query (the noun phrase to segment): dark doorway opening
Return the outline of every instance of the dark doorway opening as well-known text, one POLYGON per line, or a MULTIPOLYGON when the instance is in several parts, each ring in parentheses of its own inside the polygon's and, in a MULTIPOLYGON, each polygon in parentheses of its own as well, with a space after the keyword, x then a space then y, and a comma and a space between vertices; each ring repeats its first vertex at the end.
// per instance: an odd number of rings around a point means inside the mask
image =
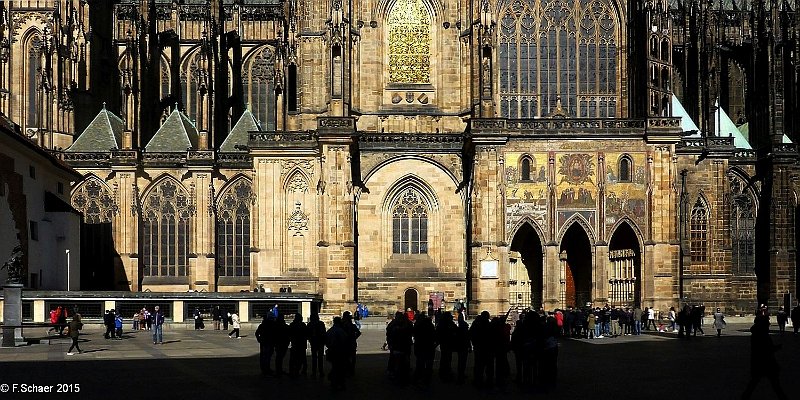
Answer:
POLYGON ((642 284, 641 261, 641 250, 637 235, 628 223, 624 222, 619 225, 612 235, 609 245, 609 264, 610 268, 609 275, 610 280, 609 303, 613 306, 641 306, 641 290, 642 284))
POLYGON ((576 222, 572 224, 563 237, 560 248, 560 258, 565 269, 565 280, 562 284, 563 299, 565 307, 574 306, 582 306, 592 301, 591 295, 592 285, 592 253, 589 238, 582 226, 576 222))
POLYGON ((418 301, 418 293, 414 288, 406 289, 404 296, 404 309, 408 310, 409 308, 414 311, 417 311, 419 306, 418 301))
POLYGON ((530 292, 530 305, 532 309, 537 309, 542 306, 543 292, 543 255, 542 242, 536 231, 531 225, 526 223, 519 228, 514 237, 511 244, 511 251, 520 252, 520 260, 527 271, 528 278, 528 282, 512 282, 510 285, 510 291, 526 291, 526 285, 530 292))

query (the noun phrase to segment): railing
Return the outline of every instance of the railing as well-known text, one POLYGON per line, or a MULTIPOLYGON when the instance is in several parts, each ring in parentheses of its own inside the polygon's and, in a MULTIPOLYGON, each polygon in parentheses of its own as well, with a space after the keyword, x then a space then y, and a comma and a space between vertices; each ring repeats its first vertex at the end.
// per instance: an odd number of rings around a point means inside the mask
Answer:
POLYGON ((284 147, 316 145, 318 136, 315 132, 303 131, 305 132, 254 132, 250 133, 250 148, 267 147, 284 147))
POLYGON ((650 126, 664 127, 679 126, 679 119, 667 118, 659 118, 650 122, 643 119, 620 119, 614 118, 602 119, 580 118, 542 118, 521 120, 515 119, 470 119, 470 126, 473 133, 487 130, 502 131, 506 133, 533 131, 541 131, 546 134, 550 131, 560 131, 557 133, 574 133, 569 131, 601 130, 630 130, 641 131, 646 127, 646 123, 650 126))

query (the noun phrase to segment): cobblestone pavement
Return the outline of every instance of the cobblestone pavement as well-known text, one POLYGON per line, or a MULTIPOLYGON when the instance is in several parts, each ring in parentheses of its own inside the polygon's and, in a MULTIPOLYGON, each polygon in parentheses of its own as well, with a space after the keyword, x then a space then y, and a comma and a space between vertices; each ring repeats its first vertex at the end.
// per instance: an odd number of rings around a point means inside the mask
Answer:
MULTIPOLYGON (((437 398, 543 398, 588 399, 600 397, 618 399, 738 399, 749 378, 749 323, 729 324, 721 339, 709 334, 689 341, 679 340, 674 333, 647 333, 641 336, 560 341, 558 384, 547 393, 537 388, 523 388, 510 383, 504 388, 477 388, 469 383, 462 386, 435 380, 428 386, 411 383, 401 384, 390 380, 385 373, 388 354, 380 349, 384 338, 382 328, 365 329, 359 343, 359 356, 356 376, 350 380, 346 392, 332 392, 327 381, 309 377, 289 378, 261 377, 258 368, 258 347, 251 328, 242 329, 243 339, 229 339, 226 332, 209 330, 165 329, 163 345, 153 345, 149 332, 125 333, 123 340, 105 340, 99 326, 89 326, 81 337, 83 354, 65 355, 71 341, 67 338, 53 338, 50 343, 0 349, 0 399, 56 398, 71 395, 62 393, 18 393, 2 392, 3 384, 53 385, 54 392, 59 384, 79 384, 80 393, 71 393, 73 398, 146 399, 166 398, 217 399, 285 398, 290 399, 345 398, 350 399, 437 398)), ((781 381, 790 398, 800 398, 800 392, 792 390, 800 375, 800 336, 773 332, 773 341, 784 346, 777 354, 781 367, 781 381)), ((770 399, 775 397, 768 383, 763 380, 754 394, 753 399, 770 399)), ((61 389, 74 390, 74 386, 62 386, 61 389)), ((513 355, 509 359, 513 370, 513 355)))

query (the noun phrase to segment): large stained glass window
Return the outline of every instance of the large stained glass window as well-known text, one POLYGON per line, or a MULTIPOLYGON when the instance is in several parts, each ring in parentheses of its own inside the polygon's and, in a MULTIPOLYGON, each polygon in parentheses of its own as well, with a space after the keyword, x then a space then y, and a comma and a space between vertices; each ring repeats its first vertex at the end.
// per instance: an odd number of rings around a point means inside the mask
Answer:
POLYGON ((191 207, 188 196, 183 187, 171 180, 164 180, 151 190, 143 202, 143 222, 142 239, 144 267, 143 276, 187 276, 189 236, 189 225, 191 217, 191 207))
POLYGON ((426 254, 428 250, 428 243, 427 239, 428 233, 428 208, 421 195, 418 191, 412 188, 409 188, 404 190, 398 198, 392 212, 393 218, 393 229, 392 233, 394 254, 426 254))
POLYGON ((271 48, 265 47, 258 54, 251 58, 246 66, 248 72, 243 78, 243 88, 246 101, 249 108, 262 127, 266 130, 274 130, 276 125, 276 116, 275 114, 276 104, 274 84, 274 53, 271 48))
POLYGON ((220 276, 241 277, 250 277, 250 221, 252 198, 252 186, 249 180, 239 179, 221 197, 218 204, 217 237, 217 262, 220 276))
POLYGON ((731 186, 730 223, 732 246, 732 272, 739 274, 754 274, 755 252, 755 226, 756 210, 754 198, 751 192, 744 189, 747 182, 735 176, 730 183, 731 186))
POLYGON ((388 15, 389 45, 389 83, 422 84, 430 83, 430 54, 431 32, 431 16, 422 0, 397 0, 388 15))
POLYGON ((38 35, 30 37, 28 44, 27 75, 27 126, 30 128, 36 128, 39 124, 37 100, 38 96, 41 71, 41 49, 42 43, 38 35))
POLYGON ((499 91, 501 116, 507 118, 529 118, 559 115, 595 118, 616 116, 619 99, 617 85, 617 49, 619 37, 617 18, 608 0, 512 0, 501 10, 499 22, 499 91))
POLYGON ((698 198, 691 211, 690 222, 690 251, 691 261, 697 263, 702 264, 707 262, 708 254, 708 248, 707 244, 708 238, 708 221, 709 213, 705 202, 702 198, 698 198))

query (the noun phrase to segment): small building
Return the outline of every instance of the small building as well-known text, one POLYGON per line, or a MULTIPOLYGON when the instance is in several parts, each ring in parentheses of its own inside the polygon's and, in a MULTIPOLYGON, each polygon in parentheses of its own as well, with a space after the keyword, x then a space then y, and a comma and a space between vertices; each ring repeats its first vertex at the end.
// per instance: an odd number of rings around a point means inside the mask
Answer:
MULTIPOLYGON (((10 257, 16 246, 22 246, 23 282, 26 288, 57 290, 80 290, 80 262, 81 216, 70 204, 70 193, 71 183, 83 179, 82 175, 21 134, 18 127, 0 113, 0 239, 0 263, 5 263, 10 257)), ((4 268, 0 273, 0 282, 6 282, 7 272, 4 268)))

